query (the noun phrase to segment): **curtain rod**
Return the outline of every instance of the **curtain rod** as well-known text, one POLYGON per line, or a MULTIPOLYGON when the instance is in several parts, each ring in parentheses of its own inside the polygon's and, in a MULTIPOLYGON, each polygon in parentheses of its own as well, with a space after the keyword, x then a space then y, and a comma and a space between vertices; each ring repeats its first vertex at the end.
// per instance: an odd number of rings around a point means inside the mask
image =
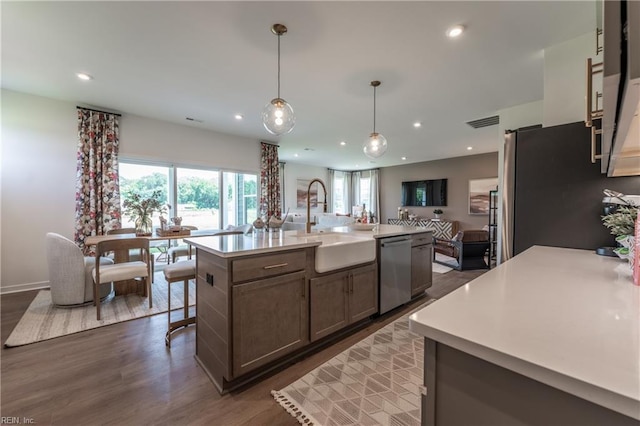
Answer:
POLYGON ((90 108, 80 106, 76 106, 77 109, 83 109, 95 112, 108 114, 112 114, 117 116, 121 116, 121 114, 113 112, 98 110, 90 108))

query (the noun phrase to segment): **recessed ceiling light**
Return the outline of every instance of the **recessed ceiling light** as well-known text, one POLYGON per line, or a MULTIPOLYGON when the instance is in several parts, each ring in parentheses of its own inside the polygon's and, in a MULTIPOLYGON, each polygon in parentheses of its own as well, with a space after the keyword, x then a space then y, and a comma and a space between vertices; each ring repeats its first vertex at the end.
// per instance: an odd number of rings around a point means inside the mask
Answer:
POLYGON ((79 79, 87 81, 90 80, 94 79, 93 78, 91 75, 84 73, 77 73, 76 75, 79 79))
POLYGON ((402 159, 400 160, 404 160, 403 161, 407 159, 408 158, 404 156, 400 158, 402 159))
POLYGON ((422 127, 421 126, 421 122, 416 122, 412 124, 414 125, 413 126, 416 128, 422 127))
POLYGON ((294 157, 298 157, 299 156, 296 152, 294 155, 294 157))
POLYGON ((359 164, 356 164, 355 167, 360 167, 359 164))
POLYGON ((447 30, 447 36, 450 38, 455 38, 461 35, 464 31, 464 26, 460 25, 455 25, 447 30))
POLYGON ((239 114, 235 114, 234 118, 237 120, 242 120, 244 118, 243 115, 239 114))
POLYGON ((474 148, 472 146, 468 146, 467 149, 467 150, 471 150, 474 148))
POLYGON ((341 146, 345 146, 346 144, 346 142, 345 141, 341 141, 340 144, 341 146))

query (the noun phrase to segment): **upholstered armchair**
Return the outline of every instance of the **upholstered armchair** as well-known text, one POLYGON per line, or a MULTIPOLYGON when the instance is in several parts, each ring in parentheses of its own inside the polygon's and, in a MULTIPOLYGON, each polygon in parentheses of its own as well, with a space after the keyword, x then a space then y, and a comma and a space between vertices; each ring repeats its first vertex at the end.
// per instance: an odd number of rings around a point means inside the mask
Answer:
POLYGON ((440 261, 436 259, 435 255, 438 253, 457 259, 457 265, 456 270, 489 269, 489 265, 485 262, 485 255, 489 247, 488 231, 482 230, 464 230, 457 233, 452 240, 446 240, 435 238, 433 242, 434 251, 434 262, 443 264, 449 266, 454 266, 449 263, 440 261))
MULTIPOLYGON (((92 273, 95 263, 95 257, 85 257, 79 247, 72 241, 56 233, 46 233, 46 250, 52 303, 60 307, 71 307, 93 302, 93 280, 92 273)), ((114 287, 110 284, 102 287, 100 293, 100 298, 104 300, 112 291, 114 287)), ((113 260, 106 258, 100 258, 100 264, 113 264, 113 260)))

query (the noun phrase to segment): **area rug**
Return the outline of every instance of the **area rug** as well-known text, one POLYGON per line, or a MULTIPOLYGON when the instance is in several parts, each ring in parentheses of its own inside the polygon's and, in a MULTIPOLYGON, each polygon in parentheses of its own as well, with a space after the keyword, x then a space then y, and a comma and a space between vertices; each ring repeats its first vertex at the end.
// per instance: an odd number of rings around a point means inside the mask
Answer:
POLYGON ((435 273, 443 274, 451 271, 453 268, 437 263, 433 262, 432 265, 432 272, 435 273))
MULTIPOLYGON (((343 352, 280 391, 271 392, 277 402, 303 425, 366 425, 419 426, 421 418, 421 395, 418 387, 423 384, 423 337, 409 332, 408 313, 343 352)), ((434 299, 416 309, 421 309, 436 300, 434 299)))
MULTIPOLYGON (((156 276, 152 285, 152 291, 153 307, 149 310, 147 298, 134 294, 111 297, 101 303, 101 321, 96 320, 96 309, 92 304, 73 308, 57 308, 52 305, 50 290, 40 290, 21 319, 5 342, 5 347, 16 347, 96 328, 134 319, 166 312, 168 308, 167 297, 167 284, 165 280, 156 276)), ((179 282, 171 286, 171 304, 172 308, 180 309, 183 305, 183 284, 179 282)), ((189 305, 195 304, 195 283, 190 281, 189 305)))
POLYGON ((439 262, 443 262, 448 264, 449 266, 444 265, 440 263, 433 262, 433 272, 440 273, 445 273, 450 271, 453 269, 458 267, 458 263, 456 259, 452 257, 446 256, 440 253, 436 253, 436 258, 439 262))

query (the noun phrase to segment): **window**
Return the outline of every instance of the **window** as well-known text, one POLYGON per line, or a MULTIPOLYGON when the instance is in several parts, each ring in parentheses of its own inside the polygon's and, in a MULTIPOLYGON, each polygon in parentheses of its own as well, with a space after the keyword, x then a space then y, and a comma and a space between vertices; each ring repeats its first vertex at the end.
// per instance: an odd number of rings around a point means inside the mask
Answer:
MULTIPOLYGON (((119 167, 120 174, 121 206, 128 193, 132 191, 148 197, 155 190, 160 190, 166 203, 173 207, 167 211, 166 217, 182 217, 182 224, 195 226, 201 229, 222 229, 229 225, 235 226, 253 222, 257 217, 257 174, 223 172, 218 170, 143 164, 121 160, 119 167)), ((122 227, 133 227, 134 225, 130 218, 122 217, 122 227)), ((153 218, 154 227, 160 226, 158 213, 153 218)))
POLYGON ((219 227, 220 219, 220 193, 218 184, 220 172, 216 171, 182 168, 176 168, 177 196, 177 203, 175 208, 170 215, 170 217, 177 216, 182 218, 182 225, 188 225, 195 226, 199 229, 211 229, 219 227))
POLYGON ((224 208, 225 212, 223 220, 223 229, 230 225, 236 226, 255 221, 257 217, 257 175, 227 172, 225 172, 223 179, 223 186, 226 196, 224 204, 224 208))
MULTIPOLYGON (((161 191, 164 204, 171 204, 168 202, 170 193, 169 184, 171 173, 171 168, 160 166, 136 164, 123 162, 121 161, 119 165, 119 171, 120 191, 121 195, 120 200, 121 210, 128 193, 138 193, 144 198, 149 198, 156 189, 161 191)), ((130 217, 122 216, 120 225, 124 228, 134 228, 135 224, 130 217)), ((156 213, 152 218, 153 226, 155 227, 160 226, 159 215, 156 213)))
POLYGON ((345 206, 345 198, 344 184, 345 180, 344 176, 344 172, 335 171, 333 179, 332 212, 343 214, 349 213, 345 206))
POLYGON ((346 213, 351 213, 356 215, 361 214, 363 204, 365 205, 368 212, 377 218, 379 207, 378 169, 371 170, 348 172, 334 170, 330 170, 331 180, 332 206, 333 212, 345 214, 346 213))
POLYGON ((371 201, 370 185, 371 181, 370 177, 361 176, 358 183, 359 185, 359 196, 358 205, 360 206, 365 205, 367 211, 369 212, 373 211, 371 201))

